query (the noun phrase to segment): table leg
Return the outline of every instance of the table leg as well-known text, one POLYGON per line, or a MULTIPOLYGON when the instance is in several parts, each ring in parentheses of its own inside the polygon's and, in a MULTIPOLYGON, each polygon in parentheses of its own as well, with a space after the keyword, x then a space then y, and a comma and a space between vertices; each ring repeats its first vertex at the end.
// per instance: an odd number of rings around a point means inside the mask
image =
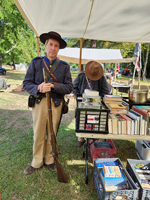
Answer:
POLYGON ((89 138, 86 138, 86 145, 85 143, 86 147, 86 179, 85 183, 88 184, 88 158, 89 144, 89 138))

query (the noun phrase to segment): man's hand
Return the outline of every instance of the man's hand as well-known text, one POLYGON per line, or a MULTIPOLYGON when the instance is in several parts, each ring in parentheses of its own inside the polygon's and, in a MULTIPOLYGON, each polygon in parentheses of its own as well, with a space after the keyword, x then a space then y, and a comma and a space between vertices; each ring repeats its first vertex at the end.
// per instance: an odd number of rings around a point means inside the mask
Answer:
POLYGON ((42 93, 45 93, 51 91, 51 88, 54 88, 54 84, 50 83, 46 83, 45 82, 41 83, 38 87, 38 91, 42 93))

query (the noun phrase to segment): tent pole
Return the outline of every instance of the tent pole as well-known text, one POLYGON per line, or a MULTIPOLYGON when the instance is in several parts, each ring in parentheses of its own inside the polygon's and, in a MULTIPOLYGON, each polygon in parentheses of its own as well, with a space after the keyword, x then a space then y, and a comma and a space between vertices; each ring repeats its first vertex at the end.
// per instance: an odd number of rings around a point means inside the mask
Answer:
POLYGON ((81 72, 81 65, 82 53, 82 38, 80 38, 80 52, 79 65, 79 72, 81 72))
POLYGON ((116 82, 116 71, 117 63, 115 63, 115 68, 114 79, 116 82))
POLYGON ((37 40, 37 56, 39 56, 39 38, 40 37, 36 36, 37 40))
POLYGON ((134 73, 133 71, 132 84, 132 89, 133 87, 135 75, 135 72, 138 59, 138 57, 137 57, 135 62, 134 73))
POLYGON ((141 72, 141 68, 138 72, 138 76, 139 80, 138 84, 138 88, 140 91, 140 80, 141 72))

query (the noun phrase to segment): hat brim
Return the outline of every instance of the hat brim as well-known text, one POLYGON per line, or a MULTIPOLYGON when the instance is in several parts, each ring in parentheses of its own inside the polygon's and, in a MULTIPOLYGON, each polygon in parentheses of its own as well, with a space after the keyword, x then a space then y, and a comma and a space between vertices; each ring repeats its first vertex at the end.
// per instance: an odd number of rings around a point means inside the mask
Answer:
POLYGON ((97 74, 93 76, 91 75, 89 67, 93 61, 91 61, 87 63, 85 67, 85 73, 87 77, 91 80, 96 81, 100 79, 103 75, 103 69, 101 65, 102 64, 98 64, 100 65, 99 73, 97 73, 97 74))
POLYGON ((50 33, 44 33, 40 35, 40 41, 44 44, 46 43, 44 42, 48 39, 54 39, 58 41, 60 45, 60 49, 62 49, 66 47, 67 45, 67 44, 62 38, 58 37, 57 36, 50 33))

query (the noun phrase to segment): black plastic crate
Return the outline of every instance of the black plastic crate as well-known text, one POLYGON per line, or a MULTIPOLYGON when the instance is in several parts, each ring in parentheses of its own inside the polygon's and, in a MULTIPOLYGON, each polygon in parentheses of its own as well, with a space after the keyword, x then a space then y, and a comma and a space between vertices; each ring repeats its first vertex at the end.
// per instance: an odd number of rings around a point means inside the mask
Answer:
POLYGON ((139 193, 139 200, 149 200, 150 198, 150 189, 144 189, 141 184, 140 178, 138 176, 136 171, 134 167, 135 165, 140 163, 141 164, 145 165, 150 164, 150 161, 143 160, 127 159, 127 170, 134 181, 138 186, 140 188, 139 193))
POLYGON ((108 134, 108 115, 110 111, 109 109, 103 101, 102 103, 102 107, 101 109, 79 108, 77 106, 76 115, 76 132, 91 133, 91 132, 93 133, 104 134, 108 134))
POLYGON ((99 200, 112 200, 116 199, 129 200, 139 200, 138 195, 139 191, 138 187, 137 187, 127 171, 121 162, 119 158, 107 158, 105 159, 96 159, 94 160, 93 177, 94 182, 98 197, 99 197, 99 200), (128 183, 130 187, 129 189, 124 190, 110 191, 106 191, 105 188, 105 184, 103 178, 100 176, 102 176, 99 172, 99 170, 96 163, 103 163, 106 162, 118 162, 119 166, 123 172, 125 176, 127 179, 128 183))

